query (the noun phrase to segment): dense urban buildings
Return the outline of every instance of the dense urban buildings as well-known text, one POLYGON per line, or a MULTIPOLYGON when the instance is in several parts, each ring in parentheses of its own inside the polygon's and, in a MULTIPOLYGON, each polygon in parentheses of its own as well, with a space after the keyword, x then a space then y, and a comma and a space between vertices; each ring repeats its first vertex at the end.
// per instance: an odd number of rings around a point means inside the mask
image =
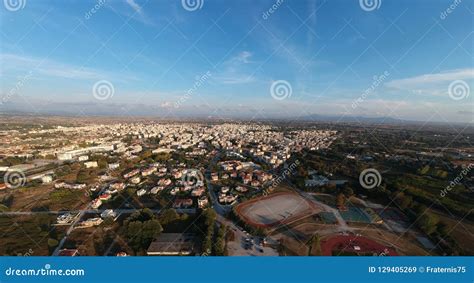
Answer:
POLYGON ((472 216, 474 151, 469 143, 474 137, 472 128, 462 134, 447 147, 438 146, 451 137, 453 129, 443 126, 437 126, 417 132, 410 130, 411 126, 357 124, 253 122, 238 121, 232 122, 161 121, 141 119, 127 122, 111 119, 97 119, 97 123, 64 117, 45 117, 19 122, 13 117, 6 117, 0 128, 1 151, 0 230, 1 254, 14 255, 26 253, 33 244, 35 255, 372 255, 472 255, 472 216))

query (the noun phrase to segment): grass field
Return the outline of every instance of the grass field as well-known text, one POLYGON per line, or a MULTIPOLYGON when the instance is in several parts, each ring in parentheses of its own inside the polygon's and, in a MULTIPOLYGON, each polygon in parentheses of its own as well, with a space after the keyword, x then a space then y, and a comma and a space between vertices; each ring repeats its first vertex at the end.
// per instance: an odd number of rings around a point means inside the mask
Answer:
POLYGON ((40 215, 26 216, 18 216, 14 217, 8 216, 0 216, 0 255, 24 255, 26 254, 38 256, 43 255, 49 255, 50 251, 48 245, 48 239, 53 237, 58 239, 63 233, 49 225, 54 221, 54 216, 43 214, 40 215))

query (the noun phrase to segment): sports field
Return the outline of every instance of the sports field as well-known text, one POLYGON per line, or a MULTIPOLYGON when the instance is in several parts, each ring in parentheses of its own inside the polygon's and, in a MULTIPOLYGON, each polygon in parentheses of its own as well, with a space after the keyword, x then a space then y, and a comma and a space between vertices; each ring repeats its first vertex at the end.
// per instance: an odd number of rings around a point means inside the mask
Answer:
POLYGON ((267 196, 254 199, 238 205, 236 209, 238 214, 247 222, 253 226, 262 227, 269 227, 290 222, 303 216, 307 216, 322 211, 312 203, 297 194, 283 192, 285 193, 278 193, 267 196))

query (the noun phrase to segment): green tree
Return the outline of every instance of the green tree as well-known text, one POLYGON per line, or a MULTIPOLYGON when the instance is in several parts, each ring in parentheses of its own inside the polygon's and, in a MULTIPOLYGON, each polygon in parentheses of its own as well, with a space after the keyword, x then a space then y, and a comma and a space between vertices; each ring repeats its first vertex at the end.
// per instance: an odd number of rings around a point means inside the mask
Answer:
POLYGON ((155 217, 152 211, 148 209, 144 209, 134 213, 128 218, 124 222, 124 234, 127 239, 129 244, 136 253, 147 248, 155 237, 161 233, 163 229, 159 221, 155 217))
POLYGON ((435 215, 429 213, 425 213, 419 218, 418 223, 419 227, 426 233, 429 235, 436 231, 437 227, 437 222, 438 224, 439 220, 435 215))
POLYGON ((175 221, 175 220, 179 219, 179 216, 175 209, 171 208, 169 209, 165 209, 161 214, 159 217, 160 222, 162 225, 166 225, 170 223, 175 221))

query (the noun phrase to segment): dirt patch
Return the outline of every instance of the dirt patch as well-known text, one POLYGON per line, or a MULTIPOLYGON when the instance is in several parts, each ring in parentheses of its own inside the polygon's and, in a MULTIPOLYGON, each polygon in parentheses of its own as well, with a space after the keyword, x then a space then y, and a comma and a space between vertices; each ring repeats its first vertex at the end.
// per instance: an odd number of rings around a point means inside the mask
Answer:
POLYGON ((281 192, 258 198, 242 203, 236 207, 237 212, 245 221, 254 226, 259 227, 271 227, 293 221, 303 216, 307 216, 321 211, 321 209, 297 194, 281 192))

